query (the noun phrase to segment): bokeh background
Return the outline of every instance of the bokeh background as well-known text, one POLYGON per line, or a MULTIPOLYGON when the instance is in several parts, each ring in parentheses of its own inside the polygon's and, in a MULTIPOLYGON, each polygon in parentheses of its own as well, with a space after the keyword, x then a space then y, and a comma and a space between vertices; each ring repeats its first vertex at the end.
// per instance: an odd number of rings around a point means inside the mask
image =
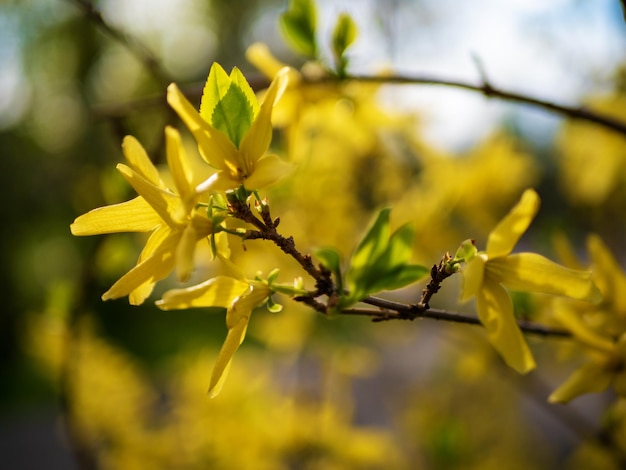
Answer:
MULTIPOLYGON (((546 405, 546 396, 581 360, 578 349, 565 341, 530 339, 541 367, 524 379, 501 366, 478 328, 424 321, 407 324, 373 324, 362 318, 326 319, 287 302, 282 313, 257 312, 222 395, 213 401, 205 395, 211 368, 226 330, 222 311, 161 312, 150 303, 132 308, 125 299, 101 303, 100 295, 133 264, 143 239, 132 234, 81 239, 70 236, 69 223, 86 210, 129 198, 132 194, 115 170, 124 134, 139 137, 157 163, 163 162, 163 125, 176 122, 164 100, 165 85, 175 80, 195 102, 212 62, 239 67, 258 84, 264 79, 244 55, 248 45, 261 40, 283 61, 300 68, 305 60, 284 44, 277 21, 287 2, 239 0, 102 0, 92 4, 70 0, 0 1, 0 175, 2 191, 0 349, 0 467, 20 469, 373 468, 511 468, 616 468, 615 449, 599 440, 612 394, 584 397, 565 407, 546 405)), ((565 235, 584 262, 584 237, 598 232, 625 266, 626 138, 615 133, 527 106, 488 99, 476 93, 435 86, 380 86, 356 84, 315 86, 289 93, 277 114, 276 151, 299 165, 293 178, 269 190, 270 201, 285 234, 292 234, 303 250, 332 245, 347 256, 375 209, 392 204, 395 224, 416 223, 416 260, 429 266, 468 237, 481 241, 527 186, 537 187, 544 203, 522 246, 558 258, 554 240, 565 235)), ((626 121, 626 25, 618 0, 521 0, 456 2, 451 0, 319 1, 319 38, 326 64, 331 63, 328 39, 338 13, 348 11, 361 30, 350 52, 350 73, 373 74, 383 71, 481 82, 565 104, 583 104, 626 121)), ((272 248, 250 242, 245 253, 235 245, 233 254, 250 275, 279 266, 287 282, 298 270, 272 248)), ((524 317, 549 321, 549 302, 545 298, 516 295, 516 308, 524 317)), ((457 306, 458 284, 451 278, 432 305, 472 313, 472 304, 457 306)), ((409 303, 419 297, 421 286, 400 294, 409 303)), ((160 290, 177 285, 172 279, 160 290)))

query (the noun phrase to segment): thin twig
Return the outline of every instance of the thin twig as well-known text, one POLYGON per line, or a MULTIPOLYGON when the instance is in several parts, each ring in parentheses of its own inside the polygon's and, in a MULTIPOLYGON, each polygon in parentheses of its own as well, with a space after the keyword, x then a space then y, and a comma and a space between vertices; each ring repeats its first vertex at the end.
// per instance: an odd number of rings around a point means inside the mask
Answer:
MULTIPOLYGON (((413 320, 417 318, 426 318, 464 324, 481 325, 480 320, 476 317, 465 314, 438 309, 430 308, 424 310, 418 305, 410 305, 371 296, 367 296, 362 302, 379 308, 377 309, 353 308, 344 310, 340 313, 350 315, 360 315, 372 317, 372 321, 377 322, 393 320, 413 320)), ((547 326, 527 321, 518 320, 518 325, 523 332, 536 335, 568 338, 572 336, 570 332, 566 330, 547 326)))
MULTIPOLYGON (((420 76, 396 75, 370 76, 362 75, 349 75, 344 79, 367 83, 390 84, 417 84, 453 87, 478 92, 488 97, 493 97, 508 101, 521 103, 544 109, 564 116, 597 124, 626 136, 626 122, 614 118, 585 108, 564 105, 495 87, 490 83, 486 81, 479 85, 463 81, 444 79, 438 77, 420 76)), ((325 80, 337 80, 334 77, 325 80)))

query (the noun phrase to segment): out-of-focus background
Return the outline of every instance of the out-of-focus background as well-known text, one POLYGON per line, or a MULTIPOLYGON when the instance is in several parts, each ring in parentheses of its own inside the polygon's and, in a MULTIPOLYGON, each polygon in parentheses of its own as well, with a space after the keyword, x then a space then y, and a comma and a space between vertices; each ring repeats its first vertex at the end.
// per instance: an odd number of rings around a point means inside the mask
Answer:
MULTIPOLYGON (((2 192, 0 346, 0 468, 18 469, 394 468, 539 468, 615 468, 595 437, 611 395, 583 397, 565 408, 545 404, 546 397, 581 360, 578 351, 562 340, 530 339, 541 367, 525 379, 502 367, 478 328, 424 321, 407 324, 373 324, 362 318, 326 319, 287 302, 282 313, 256 312, 222 395, 213 401, 205 395, 211 368, 226 331, 223 312, 157 310, 151 300, 141 307, 130 307, 126 299, 102 302, 99 296, 134 263, 143 241, 135 235, 73 238, 68 229, 74 218, 90 209, 130 198, 132 193, 115 170, 123 135, 134 134, 158 162, 163 163, 163 125, 175 122, 164 101, 165 85, 175 80, 194 102, 214 60, 258 79, 260 73, 245 60, 246 47, 259 40, 279 59, 300 68, 304 61, 284 43, 277 21, 287 2, 277 0, 103 0, 92 3, 68 0, 5 0, 0 3, 0 184, 2 192)), ((308 90, 277 114, 276 151, 299 165, 294 177, 270 190, 269 197, 284 233, 293 235, 303 250, 334 245, 346 256, 376 207, 393 205, 394 223, 416 223, 416 260, 429 266, 468 237, 480 242, 526 187, 537 187, 544 203, 522 246, 558 258, 555 241, 567 237, 584 264, 586 234, 598 232, 626 267, 626 141, 624 136, 532 107, 484 97, 476 93, 436 86, 360 86, 308 90)), ((337 14, 348 11, 361 31, 350 53, 349 73, 395 72, 493 85, 559 103, 588 106, 626 121, 626 24, 618 0, 484 0, 468 2, 421 0, 318 1, 319 38, 326 45, 337 14)), ((287 278, 298 271, 275 250, 250 242, 246 253, 236 253, 249 274, 279 265, 287 278)), ((531 319, 544 319, 548 299, 517 295, 516 308, 531 319)), ((472 312, 472 304, 457 306, 458 286, 453 278, 438 295, 435 306, 472 312)), ((409 303, 420 289, 402 294, 409 303)))

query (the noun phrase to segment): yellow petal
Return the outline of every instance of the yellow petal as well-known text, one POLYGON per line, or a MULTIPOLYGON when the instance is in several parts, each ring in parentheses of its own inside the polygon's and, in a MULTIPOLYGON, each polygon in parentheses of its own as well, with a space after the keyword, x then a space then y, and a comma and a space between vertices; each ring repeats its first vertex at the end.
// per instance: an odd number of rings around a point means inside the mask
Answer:
POLYGON ((139 290, 135 295, 129 298, 130 303, 134 305, 138 305, 142 303, 151 292, 156 282, 167 277, 174 267, 174 251, 179 238, 179 234, 173 232, 150 256, 144 259, 116 282, 108 291, 103 294, 102 299, 106 300, 119 298, 128 295, 135 290, 139 290))
POLYGON ((259 70, 268 78, 271 80, 277 75, 279 71, 285 67, 286 65, 275 58, 266 44, 257 42, 249 46, 246 52, 246 59, 259 70))
POLYGON ((141 196, 137 198, 118 204, 98 208, 80 216, 70 225, 71 233, 77 236, 114 233, 123 232, 144 232, 152 230, 162 222, 162 220, 150 205, 141 196))
POLYGON ((477 293, 482 286, 484 275, 484 268, 486 260, 486 255, 478 253, 478 255, 473 257, 463 268, 462 272, 463 276, 463 288, 461 296, 461 301, 466 301, 477 293))
POLYGON ((229 329, 226 339, 220 351, 210 379, 209 395, 212 399, 219 394, 222 388, 234 354, 239 348, 244 339, 248 324, 248 318, 241 318, 239 322, 229 329))
POLYGON ((626 277, 620 266, 606 245, 598 235, 591 235, 587 241, 587 247, 591 260, 594 279, 606 300, 612 304, 612 309, 617 312, 626 312, 626 277))
POLYGON ((238 323, 243 318, 249 318, 254 308, 262 304, 272 292, 266 284, 261 282, 253 281, 250 284, 249 289, 234 301, 233 305, 227 310, 226 319, 227 328, 231 328, 238 323))
POLYGON ((183 203, 180 198, 155 185, 127 166, 123 164, 118 164, 117 169, 142 198, 148 203, 164 222, 173 227, 176 223, 172 216, 178 211, 179 205, 183 203))
POLYGON ((577 370, 561 385, 549 396, 548 401, 551 403, 566 403, 579 396, 589 393, 596 393, 601 392, 609 387, 612 378, 610 373, 603 367, 601 363, 592 362, 584 365, 577 370))
POLYGON ((613 353, 614 349, 614 345, 611 340, 598 334, 582 321, 579 313, 573 309, 567 307, 573 302, 562 300, 558 302, 554 302, 553 313, 556 320, 569 331, 579 340, 586 345, 603 352, 609 354, 613 353))
POLYGON ((275 155, 266 155, 259 160, 256 164, 253 172, 248 178, 244 180, 244 187, 249 190, 257 190, 267 186, 290 174, 294 170, 294 166, 275 155))
POLYGON ((122 148, 125 156, 131 167, 135 171, 152 183, 157 186, 162 186, 162 184, 158 171, 150 159, 145 150, 138 140, 132 136, 127 136, 123 139, 122 148))
POLYGON ((249 162, 251 165, 246 168, 248 176, 256 162, 267 150, 271 141, 272 133, 271 114, 276 101, 280 98, 286 87, 288 79, 288 68, 283 68, 276 76, 272 82, 266 94, 257 116, 244 136, 240 145, 240 150, 244 162, 249 162))
POLYGON ((198 193, 208 193, 218 191, 225 191, 231 189, 235 189, 242 185, 242 181, 241 180, 233 178, 229 171, 219 170, 206 180, 198 185, 194 190, 198 193))
POLYGON ((165 130, 166 138, 166 151, 168 166, 173 178, 178 193, 183 200, 190 199, 194 193, 194 189, 191 183, 192 179, 191 171, 188 165, 188 161, 181 140, 179 132, 174 128, 167 126, 165 130))
POLYGON ((168 86, 167 95, 167 99, 170 106, 174 109, 193 135, 197 143, 202 157, 213 167, 219 169, 227 169, 226 162, 237 162, 237 150, 233 144, 226 135, 215 129, 206 122, 183 95, 175 84, 173 83, 168 86))
POLYGON ((537 213, 540 202, 538 195, 534 190, 528 189, 523 194, 517 205, 504 217, 490 234, 488 238, 486 251, 490 259, 505 256, 511 252, 521 236, 525 232, 537 213))
POLYGON ((557 264, 540 255, 533 253, 522 253, 489 260, 486 266, 486 275, 495 280, 514 290, 529 292, 536 292, 567 297, 592 302, 597 302, 601 301, 601 295, 592 280, 591 272, 570 269, 557 264))
POLYGON ((194 267, 194 261, 195 249, 198 238, 197 233, 192 224, 188 224, 183 231, 181 238, 176 248, 176 274, 179 281, 185 282, 189 279, 194 267))
POLYGON ((535 362, 531 353, 515 319, 512 302, 507 292, 497 282, 485 277, 482 287, 476 295, 478 317, 487 331, 487 336, 490 342, 508 365, 520 373, 527 373, 535 367, 535 362))
POLYGON ((165 310, 186 309, 198 307, 220 307, 227 308, 231 306, 235 299, 248 290, 248 283, 226 276, 218 276, 202 283, 185 289, 176 289, 170 290, 163 294, 162 299, 155 303, 160 309, 165 310))

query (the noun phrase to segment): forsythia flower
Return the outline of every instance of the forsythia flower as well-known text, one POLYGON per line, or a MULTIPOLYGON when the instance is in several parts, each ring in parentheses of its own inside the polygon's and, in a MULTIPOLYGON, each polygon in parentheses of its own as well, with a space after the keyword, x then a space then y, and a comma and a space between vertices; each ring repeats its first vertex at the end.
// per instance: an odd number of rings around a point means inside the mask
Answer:
POLYGON ((161 300, 157 301, 157 306, 163 310, 184 309, 199 307, 222 307, 227 309, 226 322, 228 333, 225 341, 221 349, 211 375, 209 390, 209 395, 213 397, 217 396, 221 390, 233 357, 235 353, 244 340, 250 317, 254 308, 264 303, 272 293, 268 283, 261 281, 254 281, 246 280, 238 269, 231 263, 220 257, 229 267, 236 277, 218 276, 192 287, 181 289, 174 289, 165 293, 161 300))
POLYGON ((242 185, 248 190, 256 190, 275 182, 291 170, 291 166, 275 155, 265 155, 271 141, 272 131, 271 117, 273 107, 284 91, 288 80, 288 68, 277 74, 265 94, 265 98, 260 106, 253 91, 239 70, 233 67, 230 77, 216 62, 212 67, 204 89, 200 112, 196 111, 174 83, 169 86, 167 96, 168 102, 188 127, 198 144, 200 153, 210 165, 219 171, 197 187, 198 192, 235 189, 242 185))
POLYGON ((526 190, 519 202, 488 236, 487 249, 483 252, 470 251, 465 258, 466 264, 463 270, 464 280, 462 299, 466 300, 475 295, 478 316, 487 331, 488 339, 500 354, 508 365, 521 373, 526 373, 535 367, 535 362, 515 319, 512 300, 503 285, 515 290, 531 292, 538 292, 594 302, 600 301, 600 293, 592 281, 590 272, 575 270, 563 267, 537 254, 531 253, 510 254, 519 239, 529 226, 539 207, 539 196, 532 190, 526 190))
POLYGON ((129 201, 96 209, 78 217, 70 227, 73 235, 89 235, 122 232, 152 232, 140 255, 136 266, 123 276, 102 296, 103 300, 119 298, 128 295, 130 304, 139 305, 150 295, 156 282, 166 277, 175 267, 180 280, 187 279, 193 267, 193 258, 196 242, 212 233, 213 227, 205 210, 196 210, 197 198, 179 132, 168 126, 165 131, 167 159, 177 192, 166 187, 142 146, 133 136, 127 136, 123 142, 123 152, 130 166, 118 164, 117 169, 137 192, 139 196, 129 201))
POLYGON ((603 300, 598 306, 593 306, 563 301, 555 302, 553 311, 557 320, 575 336, 589 351, 591 360, 580 367, 556 390, 549 397, 550 402, 565 403, 583 394, 603 391, 612 385, 616 393, 622 397, 626 397, 626 276, 604 243, 596 236, 590 236, 587 245, 591 260, 595 281, 603 296, 603 300))

